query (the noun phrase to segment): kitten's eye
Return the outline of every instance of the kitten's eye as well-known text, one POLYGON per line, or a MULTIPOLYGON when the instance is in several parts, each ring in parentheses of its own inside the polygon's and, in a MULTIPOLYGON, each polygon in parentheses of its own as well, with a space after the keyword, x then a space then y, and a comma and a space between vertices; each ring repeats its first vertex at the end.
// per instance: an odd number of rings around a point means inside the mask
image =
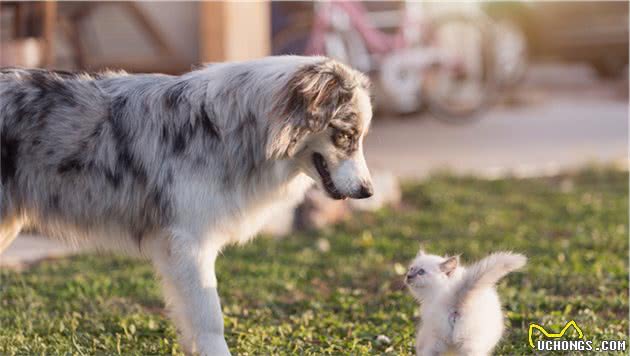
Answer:
POLYGON ((421 268, 421 269, 418 270, 417 274, 419 275, 423 275, 425 274, 425 270, 421 268))

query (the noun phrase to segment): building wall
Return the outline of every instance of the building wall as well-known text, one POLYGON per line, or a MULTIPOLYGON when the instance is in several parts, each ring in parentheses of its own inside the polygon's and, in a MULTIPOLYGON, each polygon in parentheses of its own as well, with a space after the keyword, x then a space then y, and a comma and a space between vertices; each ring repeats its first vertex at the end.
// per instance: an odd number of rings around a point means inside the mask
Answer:
MULTIPOLYGON (((113 2, 99 5, 84 26, 84 43, 89 50, 90 56, 97 56, 99 62, 112 62, 123 57, 125 60, 142 59, 157 53, 146 34, 142 30, 131 15, 125 12, 124 8, 113 2)), ((137 2, 138 6, 142 9, 150 20, 158 29, 168 43, 182 60, 192 63, 197 63, 199 58, 198 11, 200 6, 198 2, 137 2)), ((69 58, 67 44, 60 31, 59 38, 59 50, 58 54, 60 63, 67 63, 69 58)))

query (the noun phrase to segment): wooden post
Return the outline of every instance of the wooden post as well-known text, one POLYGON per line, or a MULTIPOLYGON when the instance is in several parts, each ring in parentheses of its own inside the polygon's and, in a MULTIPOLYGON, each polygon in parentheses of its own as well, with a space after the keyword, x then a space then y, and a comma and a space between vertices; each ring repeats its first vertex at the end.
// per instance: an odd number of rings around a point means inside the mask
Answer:
POLYGON ((55 33, 57 18, 57 5, 56 1, 46 1, 43 3, 44 11, 43 36, 44 40, 44 48, 43 65, 48 68, 52 68, 55 64, 55 33))
POLYGON ((244 60, 263 57, 270 54, 270 24, 271 20, 270 3, 266 1, 251 2, 211 1, 205 1, 200 4, 199 30, 200 34, 200 62, 210 62, 240 60, 244 60))

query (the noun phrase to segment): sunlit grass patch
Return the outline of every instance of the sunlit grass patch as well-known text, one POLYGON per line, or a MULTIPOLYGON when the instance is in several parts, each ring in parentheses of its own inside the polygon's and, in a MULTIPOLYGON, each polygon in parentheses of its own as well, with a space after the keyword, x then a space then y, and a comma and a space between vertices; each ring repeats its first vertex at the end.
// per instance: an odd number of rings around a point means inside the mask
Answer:
MULTIPOLYGON (((226 338, 235 355, 282 354, 412 354, 417 306, 402 286, 402 274, 420 245, 434 253, 462 253, 463 262, 475 260, 495 250, 514 250, 529 255, 528 269, 511 275, 498 286, 506 311, 508 328, 496 354, 528 354, 527 330, 530 321, 556 327, 574 318, 589 339, 628 338, 628 172, 595 169, 552 178, 485 180, 439 176, 424 182, 405 184, 403 206, 357 216, 350 221, 318 232, 300 233, 285 239, 259 238, 244 246, 228 248, 218 262, 219 284, 226 324, 226 338), (378 334, 388 336, 390 343, 377 340, 378 334), (326 239, 331 249, 322 249, 321 239, 326 239)), ((148 263, 118 257, 89 255, 42 262, 22 272, 0 269, 0 354, 162 354, 179 353, 175 330, 164 314, 159 289, 148 263)))

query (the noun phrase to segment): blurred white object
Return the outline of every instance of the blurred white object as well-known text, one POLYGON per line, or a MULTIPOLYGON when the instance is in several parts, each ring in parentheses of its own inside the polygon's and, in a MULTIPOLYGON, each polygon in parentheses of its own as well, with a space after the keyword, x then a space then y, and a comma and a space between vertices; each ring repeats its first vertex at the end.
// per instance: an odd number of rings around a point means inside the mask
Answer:
POLYGON ((400 203, 402 195, 399 182, 392 172, 386 171, 376 172, 372 173, 372 180, 374 188, 374 195, 370 198, 358 200, 348 200, 350 206, 353 210, 366 211, 374 211, 382 208, 386 206, 394 206, 400 203))
POLYGON ((383 334, 376 336, 376 343, 379 345, 387 345, 391 344, 391 342, 390 338, 385 335, 381 335, 383 334))
POLYGON ((441 59, 440 52, 430 48, 413 48, 409 49, 403 49, 393 53, 384 58, 381 67, 380 76, 380 80, 384 89, 399 113, 410 113, 418 110, 421 105, 421 87, 423 80, 423 69, 435 64, 439 64, 441 59))
MULTIPOLYGON (((375 211, 387 206, 395 206, 400 203, 402 195, 398 179, 390 171, 377 171, 372 173, 372 181, 374 188, 374 195, 366 199, 333 200, 324 192, 315 186, 308 190, 303 201, 296 205, 288 205, 276 214, 263 229, 262 233, 278 237, 286 236, 295 229, 320 229, 332 224, 338 223, 348 218, 352 211, 375 211)), ((328 241, 320 241, 318 243, 318 248, 323 252, 329 248, 328 241)))
POLYGON ((304 200, 296 212, 297 218, 297 227, 301 229, 320 229, 328 225, 336 223, 341 221, 347 217, 349 213, 349 207, 345 200, 334 200, 330 198, 320 188, 314 187, 307 192, 304 200))
POLYGON ((325 238, 321 238, 317 240, 317 247, 320 252, 329 252, 330 250, 330 242, 325 238))
POLYGON ((507 87, 512 87, 519 83, 524 78, 527 68, 527 40, 523 31, 514 22, 507 19, 495 21, 494 26, 495 39, 497 79, 502 86, 507 87))
POLYGON ((43 55, 43 46, 42 42, 34 38, 25 38, 27 39, 10 41, 2 43, 0 49, 0 65, 4 66, 37 67, 42 65, 43 55))

